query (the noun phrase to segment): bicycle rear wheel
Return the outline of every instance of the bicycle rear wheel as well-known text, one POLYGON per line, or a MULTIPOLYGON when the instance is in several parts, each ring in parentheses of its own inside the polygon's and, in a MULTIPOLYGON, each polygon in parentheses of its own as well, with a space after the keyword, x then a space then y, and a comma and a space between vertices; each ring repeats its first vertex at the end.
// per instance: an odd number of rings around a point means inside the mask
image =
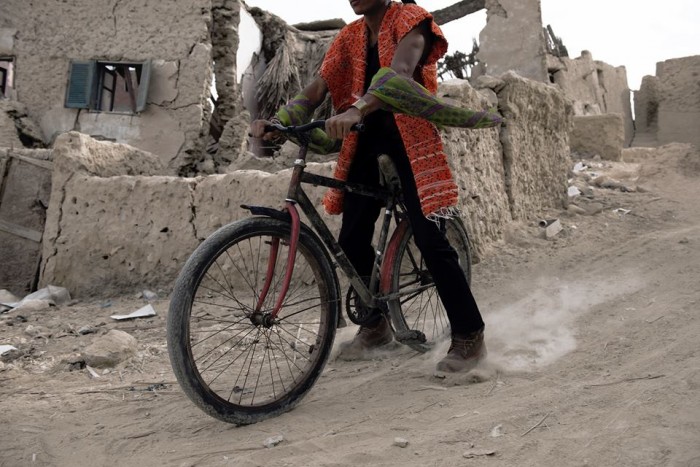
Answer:
POLYGON ((187 396, 200 408, 215 418, 240 425, 250 424, 292 409, 310 389, 319 376, 328 358, 334 338, 339 309, 339 295, 333 270, 326 251, 314 235, 305 228, 301 229, 293 274, 288 292, 277 317, 273 319, 270 315, 282 287, 289 247, 290 227, 288 223, 269 218, 255 217, 222 227, 200 245, 185 264, 174 288, 167 321, 168 348, 174 373, 187 396), (277 253, 274 272, 267 282, 269 257, 276 247, 277 253), (269 283, 269 290, 258 312, 256 308, 265 283, 269 283))
MULTIPOLYGON (((405 343, 417 351, 424 352, 430 350, 438 340, 449 335, 450 329, 449 320, 430 273, 426 266, 421 253, 415 244, 411 227, 408 221, 403 221, 397 228, 389 246, 385 260, 391 269, 388 295, 395 297, 388 301, 389 313, 396 332, 397 340, 405 343)), ((458 255, 460 266, 469 284, 471 283, 471 251, 467 232, 460 219, 452 218, 445 221, 444 226, 447 239, 458 255)))

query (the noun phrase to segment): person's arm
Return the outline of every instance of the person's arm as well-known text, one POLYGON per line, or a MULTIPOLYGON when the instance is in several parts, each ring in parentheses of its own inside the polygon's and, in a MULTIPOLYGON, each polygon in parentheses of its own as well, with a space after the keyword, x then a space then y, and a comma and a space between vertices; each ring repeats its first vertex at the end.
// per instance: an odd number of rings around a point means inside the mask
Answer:
MULTIPOLYGON (((431 34, 428 21, 424 21, 402 38, 398 45, 390 67, 398 73, 408 78, 412 78, 419 63, 426 58, 430 49, 431 34)), ((382 107, 382 102, 377 97, 367 94, 361 98, 367 103, 362 112, 355 107, 351 107, 345 112, 326 120, 326 132, 331 138, 341 139, 348 135, 353 124, 359 123, 364 116, 382 107)))
POLYGON ((328 92, 328 88, 325 82, 321 77, 317 76, 313 82, 308 85, 302 92, 313 104, 313 110, 315 110, 318 106, 322 104, 328 92))
MULTIPOLYGON (((316 77, 310 84, 305 87, 301 93, 308 99, 309 103, 308 111, 310 115, 324 100, 328 92, 328 88, 324 80, 320 77, 316 77)), ((278 137, 277 132, 265 132, 265 126, 270 124, 271 120, 261 119, 251 122, 250 132, 250 136, 258 138, 262 137, 265 140, 272 140, 278 137)))

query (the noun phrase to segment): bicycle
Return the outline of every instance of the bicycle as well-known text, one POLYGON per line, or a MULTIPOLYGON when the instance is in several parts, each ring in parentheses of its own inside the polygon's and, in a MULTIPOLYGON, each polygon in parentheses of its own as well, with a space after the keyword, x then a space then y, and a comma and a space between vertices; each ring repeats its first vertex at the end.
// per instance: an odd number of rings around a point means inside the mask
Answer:
MULTIPOLYGON (((305 125, 287 127, 275 125, 269 127, 296 138, 300 147, 291 177, 284 209, 247 205, 241 205, 253 215, 220 228, 200 244, 184 265, 174 287, 167 322, 168 349, 175 376, 186 394, 200 409, 219 420, 240 425, 250 424, 291 410, 313 386, 327 362, 341 316, 341 288, 336 268, 340 268, 350 283, 345 298, 346 315, 356 324, 363 324, 374 308, 390 317, 396 341, 424 353, 437 341, 449 333, 449 323, 432 280, 412 239, 411 227, 404 213, 398 177, 388 156, 380 156, 379 161, 383 182, 378 188, 349 183, 307 172, 305 161, 312 128, 324 128, 325 122, 320 120, 305 125), (359 276, 304 191, 302 184, 337 188, 374 197, 384 202, 385 208, 376 249, 375 267, 369 280, 359 276), (300 220, 297 204, 307 217, 310 226, 300 220), (391 221, 397 225, 389 238, 391 221)), ((471 277, 471 250, 466 230, 460 219, 441 220, 441 226, 458 254, 461 267, 469 283, 471 277)))

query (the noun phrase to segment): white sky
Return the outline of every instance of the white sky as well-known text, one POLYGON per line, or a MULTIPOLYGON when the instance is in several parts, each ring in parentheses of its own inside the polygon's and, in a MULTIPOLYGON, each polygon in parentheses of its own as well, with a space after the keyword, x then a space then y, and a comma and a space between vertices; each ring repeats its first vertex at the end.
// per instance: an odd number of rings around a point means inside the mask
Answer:
MULTIPOLYGON (((582 50, 590 50, 593 58, 614 66, 626 66, 629 86, 634 90, 639 89, 643 75, 656 75, 656 62, 700 54, 700 0, 666 0, 661 2, 648 0, 541 0, 544 25, 551 24, 555 33, 562 38, 572 59, 578 57, 582 50)), ((357 18, 346 0, 245 0, 249 6, 256 6, 275 14, 291 24, 339 17, 349 22, 357 18)), ((450 43, 449 53, 459 50, 467 53, 471 51, 472 38, 477 38, 486 21, 486 15, 483 11, 445 25, 442 28, 450 43)), ((259 41, 243 19, 241 30, 241 47, 252 51, 258 47, 259 41)), ((459 0, 416 0, 419 5, 431 11, 454 4, 459 0)), ((239 56, 252 53, 241 50, 239 56)), ((239 70, 245 65, 239 61, 239 70)))

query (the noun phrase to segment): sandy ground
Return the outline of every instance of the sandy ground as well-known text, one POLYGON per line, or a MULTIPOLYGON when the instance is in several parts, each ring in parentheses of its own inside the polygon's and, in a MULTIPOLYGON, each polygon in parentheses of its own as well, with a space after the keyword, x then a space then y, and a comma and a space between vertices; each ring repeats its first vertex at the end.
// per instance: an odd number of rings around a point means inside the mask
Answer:
MULTIPOLYGON (((700 157, 676 146, 641 153, 636 163, 598 164, 576 177, 579 186, 594 172, 605 173, 623 183, 595 189, 575 202, 588 213, 551 212, 565 227, 553 240, 544 240, 537 225, 514 225, 503 243, 475 267, 473 288, 487 323, 488 360, 471 374, 438 378, 432 370, 448 344, 424 356, 394 344, 363 361, 345 362, 332 357, 318 383, 295 410, 274 419, 238 429, 206 416, 183 395, 172 374, 166 350, 164 326, 168 300, 151 302, 159 314, 155 318, 115 323, 108 315, 134 311, 145 303, 135 296, 106 297, 36 312, 0 316, 0 343, 18 345, 23 356, 0 364, 0 466, 161 466, 348 466, 353 465, 498 466, 700 466, 700 207, 700 157), (64 362, 91 343, 97 334, 79 335, 76 330, 89 324, 99 332, 120 328, 138 339, 138 356, 97 378, 64 362), (264 440, 280 434, 285 438, 277 447, 264 448, 264 440), (28 325, 39 327, 38 338, 27 335, 28 325), (397 436, 408 441, 406 448, 393 445, 397 436)), ((351 327, 339 330, 335 348, 356 331, 351 327)))

